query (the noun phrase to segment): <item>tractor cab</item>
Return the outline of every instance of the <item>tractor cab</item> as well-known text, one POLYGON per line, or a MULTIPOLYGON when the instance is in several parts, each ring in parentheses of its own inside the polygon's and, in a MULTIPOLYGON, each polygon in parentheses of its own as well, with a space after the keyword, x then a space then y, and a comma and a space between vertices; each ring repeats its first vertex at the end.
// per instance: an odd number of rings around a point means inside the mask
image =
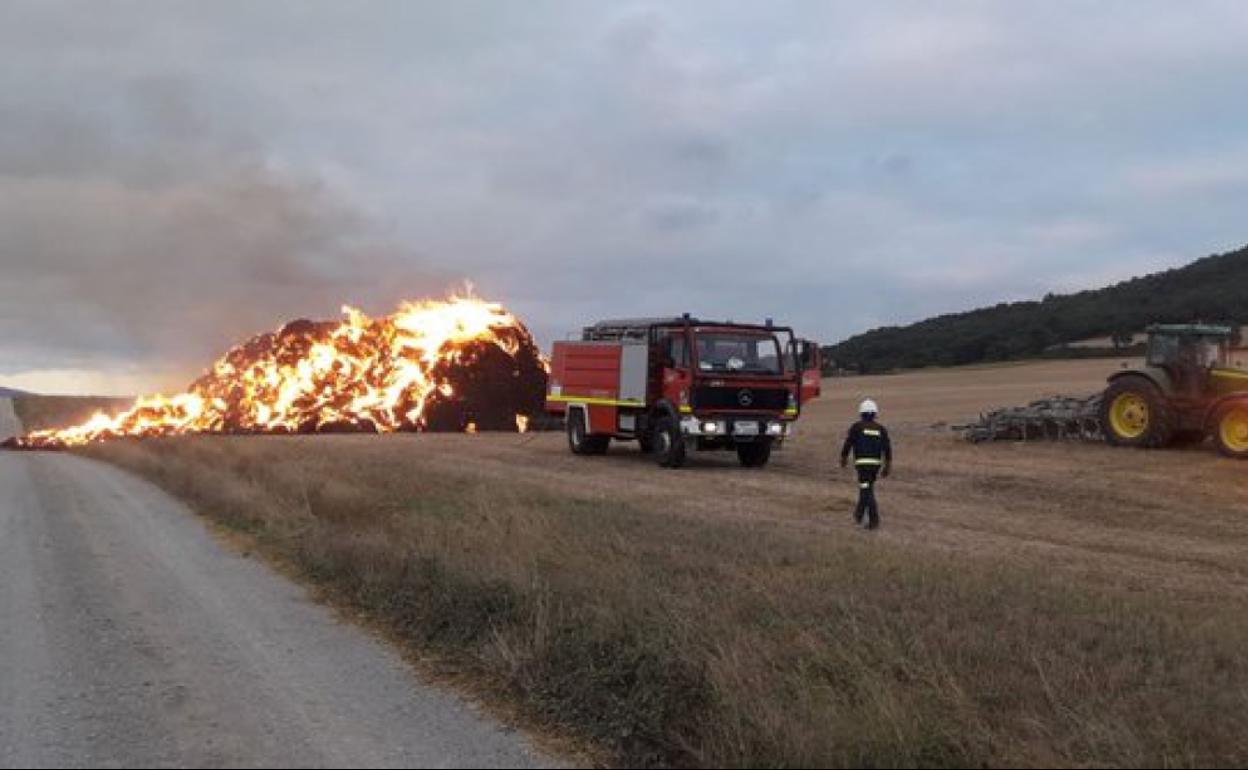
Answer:
POLYGON ((1175 395, 1181 398, 1201 399, 1218 389, 1215 382, 1220 372, 1225 372, 1229 366, 1229 352, 1232 329, 1224 326, 1194 325, 1155 325, 1148 328, 1147 365, 1165 370, 1173 384, 1175 395))

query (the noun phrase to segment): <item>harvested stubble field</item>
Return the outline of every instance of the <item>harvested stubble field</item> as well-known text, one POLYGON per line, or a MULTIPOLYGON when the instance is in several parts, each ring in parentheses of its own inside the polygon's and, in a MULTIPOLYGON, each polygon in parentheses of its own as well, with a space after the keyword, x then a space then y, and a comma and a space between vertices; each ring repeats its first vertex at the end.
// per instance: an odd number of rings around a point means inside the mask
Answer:
POLYGON ((825 396, 803 415, 800 434, 763 471, 737 468, 734 455, 702 454, 686 470, 664 471, 626 444, 597 459, 571 456, 561 435, 443 435, 201 438, 117 443, 89 448, 87 454, 138 471, 221 523, 251 533, 259 550, 295 569, 341 605, 366 614, 423 653, 470 677, 539 724, 586 738, 619 764, 724 765, 1159 766, 1244 765, 1248 752, 1248 467, 1204 449, 1144 453, 1086 444, 962 444, 944 426, 992 408, 1055 393, 1089 394, 1103 385, 1105 361, 970 368, 825 382, 825 396), (879 400, 898 449, 895 475, 880 486, 885 526, 873 534, 851 527, 852 478, 834 466, 842 432, 865 394, 879 400))

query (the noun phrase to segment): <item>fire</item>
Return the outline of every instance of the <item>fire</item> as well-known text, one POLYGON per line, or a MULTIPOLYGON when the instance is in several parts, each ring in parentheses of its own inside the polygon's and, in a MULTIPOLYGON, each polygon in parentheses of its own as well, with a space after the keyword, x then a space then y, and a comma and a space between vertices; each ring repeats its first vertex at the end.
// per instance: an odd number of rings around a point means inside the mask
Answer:
POLYGON ((115 416, 99 413, 80 426, 35 432, 14 441, 20 448, 56 448, 127 436, 159 436, 192 433, 299 433, 333 431, 466 430, 525 430, 529 415, 539 411, 547 367, 525 325, 500 305, 473 297, 452 296, 446 300, 407 301, 393 315, 374 319, 351 307, 343 307, 344 320, 336 322, 297 321, 231 349, 181 395, 141 397, 129 410, 115 416))

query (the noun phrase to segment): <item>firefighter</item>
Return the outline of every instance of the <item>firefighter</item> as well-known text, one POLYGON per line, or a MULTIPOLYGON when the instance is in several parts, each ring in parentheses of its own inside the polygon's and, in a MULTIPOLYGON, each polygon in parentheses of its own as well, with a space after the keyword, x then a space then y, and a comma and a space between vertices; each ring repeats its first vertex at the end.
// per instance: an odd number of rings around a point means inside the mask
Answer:
POLYGON ((887 429, 875 420, 879 411, 877 404, 872 399, 866 399, 860 404, 859 411, 861 419, 850 427, 841 452, 841 468, 847 466, 850 453, 852 452, 859 485, 859 496, 854 515, 855 523, 862 524, 869 530, 879 527, 879 513, 874 491, 874 486, 878 476, 888 477, 893 454, 887 429))

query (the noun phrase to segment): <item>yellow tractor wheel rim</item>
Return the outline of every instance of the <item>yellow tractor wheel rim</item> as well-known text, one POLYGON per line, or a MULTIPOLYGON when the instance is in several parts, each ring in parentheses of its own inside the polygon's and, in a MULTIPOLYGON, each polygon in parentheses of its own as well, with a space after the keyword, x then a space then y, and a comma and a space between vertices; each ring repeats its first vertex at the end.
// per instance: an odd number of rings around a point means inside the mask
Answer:
POLYGON ((1219 423, 1219 432, 1223 445, 1235 452, 1248 452, 1248 409, 1242 408, 1234 408, 1225 413, 1219 423))
POLYGON ((1119 395, 1112 401, 1109 415, 1111 427, 1115 434, 1123 438, 1132 439, 1138 438, 1147 432, 1149 425, 1149 407, 1145 398, 1136 393, 1127 392, 1119 395))

